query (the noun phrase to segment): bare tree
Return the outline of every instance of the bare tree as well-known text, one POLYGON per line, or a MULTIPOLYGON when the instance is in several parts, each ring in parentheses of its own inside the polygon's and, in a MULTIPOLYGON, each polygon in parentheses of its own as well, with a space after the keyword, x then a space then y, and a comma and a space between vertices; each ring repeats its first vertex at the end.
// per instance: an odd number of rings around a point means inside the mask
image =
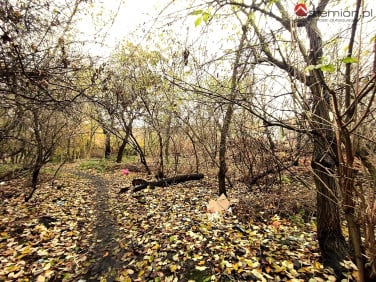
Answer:
POLYGON ((58 144, 62 139, 61 133, 69 123, 59 123, 57 119, 51 116, 60 117, 69 111, 73 104, 90 85, 80 83, 80 72, 83 65, 82 58, 75 43, 66 39, 71 28, 74 18, 78 13, 83 1, 74 1, 67 3, 44 1, 26 1, 3 1, 0 5, 0 92, 2 97, 0 106, 4 121, 0 127, 0 151, 3 156, 12 156, 16 159, 21 160, 25 168, 30 168, 32 193, 24 198, 27 200, 31 197, 37 186, 40 169, 50 160, 58 144), (7 144, 15 144, 14 149, 9 149, 7 144), (56 135, 52 136, 53 131, 56 135))

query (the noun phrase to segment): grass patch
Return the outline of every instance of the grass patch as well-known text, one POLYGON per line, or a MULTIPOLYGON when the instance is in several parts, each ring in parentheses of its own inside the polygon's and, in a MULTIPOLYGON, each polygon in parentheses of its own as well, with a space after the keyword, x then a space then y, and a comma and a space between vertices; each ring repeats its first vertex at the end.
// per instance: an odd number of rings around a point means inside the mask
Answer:
POLYGON ((18 164, 1 164, 0 169, 0 175, 3 174, 5 174, 16 170, 21 168, 22 166, 18 164))
POLYGON ((79 169, 84 170, 95 170, 103 172, 106 167, 107 167, 106 160, 100 159, 91 159, 83 161, 79 165, 79 169))
POLYGON ((84 170, 95 170, 98 172, 104 172, 108 170, 113 166, 115 165, 111 160, 101 159, 89 159, 91 160, 86 160, 80 163, 79 165, 79 169, 84 170))
POLYGON ((0 179, 11 179, 17 177, 26 171, 21 164, 2 164, 0 167, 0 179))

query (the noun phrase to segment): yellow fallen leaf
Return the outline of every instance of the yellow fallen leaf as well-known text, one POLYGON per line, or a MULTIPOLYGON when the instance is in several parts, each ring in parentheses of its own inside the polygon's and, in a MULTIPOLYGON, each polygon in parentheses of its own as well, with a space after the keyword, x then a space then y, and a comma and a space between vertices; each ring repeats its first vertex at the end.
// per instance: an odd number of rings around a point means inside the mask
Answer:
POLYGON ((8 273, 18 271, 20 267, 18 265, 12 264, 14 265, 11 265, 7 267, 6 266, 6 270, 8 273))
POLYGON ((253 275, 261 281, 266 281, 266 280, 263 276, 260 271, 262 270, 258 269, 253 269, 251 272, 253 275))
POLYGON ((207 267, 205 266, 196 266, 195 269, 201 271, 203 271, 207 269, 207 267))
POLYGON ((171 264, 169 267, 171 272, 175 272, 177 270, 178 266, 174 264, 171 264))
POLYGON ((281 272, 286 271, 286 267, 282 265, 283 266, 276 265, 278 264, 274 264, 272 265, 273 267, 275 272, 277 273, 281 272))
POLYGON ((198 254, 194 254, 192 260, 196 261, 202 259, 203 258, 202 255, 198 254))
POLYGON ((355 281, 359 281, 359 271, 355 270, 357 271, 353 271, 352 274, 353 278, 357 280, 355 281))
POLYGON ((54 271, 52 270, 48 270, 44 272, 44 277, 48 279, 49 279, 54 275, 54 271))
POLYGON ((51 266, 51 263, 47 263, 43 268, 44 271, 49 270, 51 266))
POLYGON ((265 268, 265 270, 268 274, 269 272, 270 274, 271 268, 268 264, 265 268))
POLYGON ((45 282, 46 280, 44 276, 43 275, 39 275, 36 280, 36 282, 45 282))
POLYGON ((0 232, 1 239, 6 239, 10 238, 9 234, 6 232, 2 232, 1 234, 0 232))
POLYGON ((179 261, 180 260, 179 255, 180 254, 176 254, 171 258, 175 261, 179 261))
POLYGON ((322 264, 319 262, 317 260, 314 264, 314 267, 319 270, 323 268, 322 264))
POLYGON ((21 252, 22 254, 26 254, 26 255, 30 254, 31 250, 31 246, 29 245, 28 245, 22 249, 21 252))
POLYGON ((48 256, 48 254, 49 254, 47 250, 41 249, 42 250, 38 250, 37 253, 38 256, 48 256))
POLYGON ((121 276, 116 279, 119 279, 115 281, 129 282, 132 282, 132 280, 129 276, 123 277, 125 276, 121 276))

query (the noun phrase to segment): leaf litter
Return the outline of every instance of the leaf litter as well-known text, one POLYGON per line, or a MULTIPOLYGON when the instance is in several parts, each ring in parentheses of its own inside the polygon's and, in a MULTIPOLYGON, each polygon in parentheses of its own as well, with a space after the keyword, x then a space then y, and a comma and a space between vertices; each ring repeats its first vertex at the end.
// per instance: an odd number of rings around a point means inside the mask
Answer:
MULTIPOLYGON (((334 275, 320 263, 320 256, 315 233, 316 227, 313 221, 302 221, 279 214, 275 207, 270 206, 272 211, 258 210, 258 216, 244 218, 236 209, 245 212, 254 204, 259 204, 245 188, 237 187, 228 191, 234 212, 226 212, 214 217, 206 211, 209 201, 218 198, 215 180, 207 179, 197 182, 189 182, 165 188, 147 189, 134 193, 117 194, 119 190, 130 183, 135 174, 126 175, 116 172, 98 175, 95 171, 88 171, 92 176, 105 178, 108 191, 107 217, 100 216, 97 194, 90 179, 66 172, 60 180, 64 186, 58 189, 55 185, 43 184, 30 203, 23 203, 21 182, 9 182, 0 188, 8 193, 2 202, 0 228, 0 280, 8 281, 200 281, 335 281, 334 275), (91 280, 86 275, 99 259, 111 256, 116 258, 116 267, 102 270, 91 280), (116 232, 111 230, 114 242, 108 243, 109 237, 104 237, 103 246, 112 248, 99 248, 98 226, 105 226, 108 219, 116 232), (246 207, 242 201, 246 194, 250 199, 246 207)), ((347 263, 349 280, 357 275, 354 264, 347 263)))

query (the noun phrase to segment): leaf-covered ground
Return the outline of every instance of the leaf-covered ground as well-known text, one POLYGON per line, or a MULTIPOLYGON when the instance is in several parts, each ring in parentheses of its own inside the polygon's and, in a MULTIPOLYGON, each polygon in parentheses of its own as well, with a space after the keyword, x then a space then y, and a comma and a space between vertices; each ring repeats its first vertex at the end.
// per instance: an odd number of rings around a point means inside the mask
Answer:
MULTIPOLYGON (((202 181, 193 181, 165 188, 148 189, 135 193, 129 192, 118 195, 119 189, 130 185, 132 178, 141 176, 133 173, 127 176, 121 175, 120 170, 101 174, 93 170, 80 171, 76 166, 65 170, 56 184, 44 183, 29 203, 23 203, 24 182, 19 180, 1 183, 0 232, 0 281, 205 281, 336 281, 329 270, 324 269, 319 260, 319 252, 315 234, 315 224, 304 209, 304 198, 311 194, 304 188, 288 182, 273 192, 249 191, 239 186, 229 191, 233 212, 213 217, 205 213, 208 200, 217 198, 215 181, 207 178, 202 181), (296 214, 291 214, 292 209, 285 208, 288 199, 296 201, 296 214)), ((349 281, 356 275, 353 265, 347 264, 349 281)))

